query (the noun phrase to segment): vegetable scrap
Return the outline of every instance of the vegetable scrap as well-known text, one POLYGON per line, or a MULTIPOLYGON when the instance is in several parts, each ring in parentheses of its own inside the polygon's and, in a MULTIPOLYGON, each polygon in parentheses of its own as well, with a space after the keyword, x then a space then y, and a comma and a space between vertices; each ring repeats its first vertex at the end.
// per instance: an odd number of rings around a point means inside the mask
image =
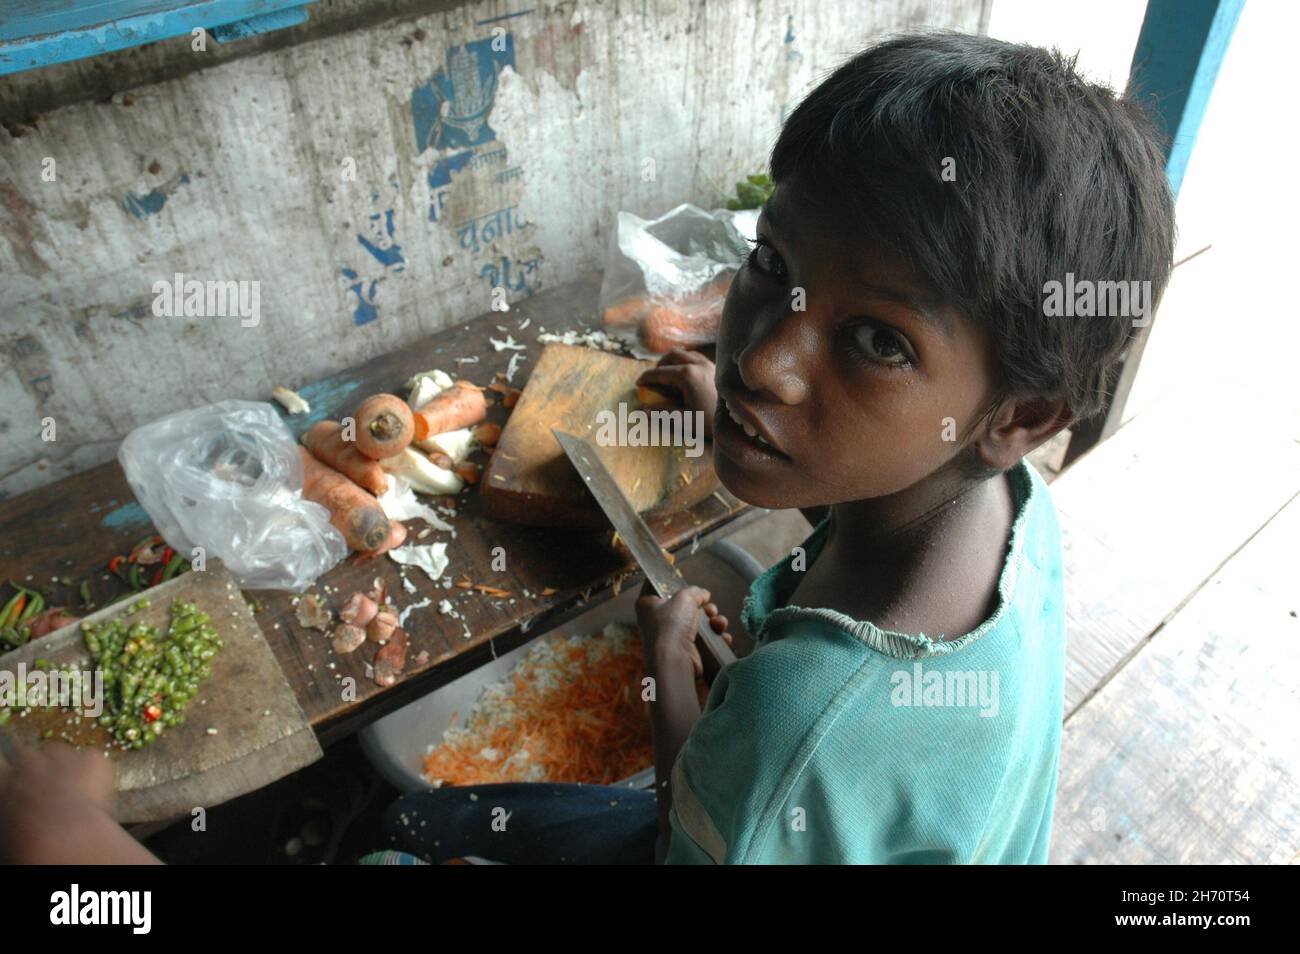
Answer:
POLYGON ((627 353, 629 349, 626 344, 610 336, 602 330, 592 330, 580 332, 569 329, 560 334, 542 332, 537 339, 540 343, 557 343, 584 346, 599 350, 617 353, 627 353))
POLYGON ((375 657, 373 678, 375 683, 382 687, 392 686, 405 667, 408 649, 408 639, 404 630, 399 627, 392 630, 390 636, 375 657))
POLYGON ((449 560, 446 554, 447 544, 442 541, 425 545, 409 544, 389 552, 390 558, 399 563, 417 567, 424 571, 435 584, 445 573, 449 560))
POLYGON ((272 389, 272 397, 285 408, 290 415, 305 414, 310 413, 310 405, 294 391, 278 386, 272 389))
POLYGON ((323 631, 328 630, 332 622, 332 614, 318 594, 310 593, 298 599, 295 609, 295 615, 300 625, 305 628, 323 631))
POLYGON ((504 350, 523 350, 527 347, 522 344, 515 342, 512 336, 508 335, 505 341, 500 341, 494 338, 489 337, 489 342, 497 352, 504 350))

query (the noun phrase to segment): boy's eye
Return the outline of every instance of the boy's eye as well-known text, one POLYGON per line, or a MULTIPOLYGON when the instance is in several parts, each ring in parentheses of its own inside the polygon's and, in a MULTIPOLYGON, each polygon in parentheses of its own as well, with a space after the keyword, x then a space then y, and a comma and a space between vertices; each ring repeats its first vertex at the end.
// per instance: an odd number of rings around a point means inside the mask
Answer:
POLYGON ((747 264, 761 273, 776 279, 782 279, 786 277, 785 265, 781 257, 774 247, 764 239, 760 237, 756 241, 755 245, 750 254, 747 264))
POLYGON ((859 326, 852 331, 854 343, 866 358, 878 363, 901 367, 916 363, 909 346, 900 334, 884 326, 868 323, 859 326))

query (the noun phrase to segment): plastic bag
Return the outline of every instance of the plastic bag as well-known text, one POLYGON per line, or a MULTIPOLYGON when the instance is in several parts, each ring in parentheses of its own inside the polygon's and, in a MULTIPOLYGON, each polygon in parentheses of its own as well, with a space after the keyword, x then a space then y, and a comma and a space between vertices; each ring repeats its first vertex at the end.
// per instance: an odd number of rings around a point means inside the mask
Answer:
POLYGON ((341 533, 331 525, 327 509, 302 497, 303 467, 297 443, 277 411, 267 403, 231 400, 172 414, 132 430, 122 443, 117 457, 137 498, 169 546, 188 556, 196 545, 223 562, 242 587, 302 591, 347 555, 349 548, 341 533))
POLYGON ((641 346, 639 350, 659 355, 675 348, 696 348, 714 343, 729 284, 746 256, 756 231, 757 210, 709 212, 686 203, 653 220, 645 220, 625 211, 618 214, 613 246, 607 260, 598 304, 607 332, 641 346))

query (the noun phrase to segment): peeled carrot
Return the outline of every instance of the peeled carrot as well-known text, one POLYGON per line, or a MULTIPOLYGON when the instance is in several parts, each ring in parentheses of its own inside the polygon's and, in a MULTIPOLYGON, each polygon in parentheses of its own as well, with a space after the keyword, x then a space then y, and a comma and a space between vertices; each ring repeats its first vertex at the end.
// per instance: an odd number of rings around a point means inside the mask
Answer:
POLYGON ((388 489, 388 478, 380 464, 359 451, 355 445, 343 438, 342 424, 332 421, 322 421, 313 426, 305 435, 305 444, 317 459, 345 476, 360 487, 377 495, 383 494, 388 489))
POLYGON ((378 460, 393 456, 406 449, 414 438, 415 428, 412 411, 405 401, 391 394, 381 393, 368 398, 358 408, 354 416, 357 429, 355 447, 367 457, 378 460))
POLYGON ((351 548, 361 551, 370 551, 382 545, 390 537, 391 524, 374 497, 346 477, 318 460, 304 448, 300 448, 304 469, 304 482, 303 493, 306 498, 322 505, 329 511, 332 523, 343 535, 351 548))
POLYGON ((458 381, 452 386, 439 393, 429 402, 414 412, 415 440, 420 441, 439 434, 477 424, 486 417, 486 402, 481 389, 467 381, 458 381))

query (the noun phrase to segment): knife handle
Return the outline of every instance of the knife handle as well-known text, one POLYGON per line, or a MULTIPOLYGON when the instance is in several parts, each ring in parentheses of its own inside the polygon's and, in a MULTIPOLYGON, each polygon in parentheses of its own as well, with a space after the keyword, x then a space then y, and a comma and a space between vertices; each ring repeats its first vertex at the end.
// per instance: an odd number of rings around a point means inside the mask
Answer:
POLYGON ((697 634, 705 651, 712 657, 719 669, 735 662, 737 658, 731 648, 721 636, 713 630, 706 614, 701 611, 698 616, 697 634))

